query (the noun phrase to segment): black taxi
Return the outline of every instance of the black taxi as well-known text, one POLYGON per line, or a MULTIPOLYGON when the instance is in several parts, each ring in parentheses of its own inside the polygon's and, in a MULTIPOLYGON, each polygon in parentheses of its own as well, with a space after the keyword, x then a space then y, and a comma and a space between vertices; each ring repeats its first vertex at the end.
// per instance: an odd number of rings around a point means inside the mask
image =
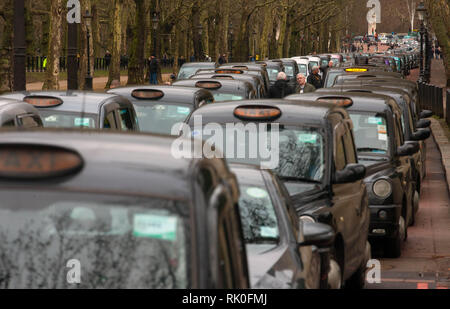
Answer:
POLYGON ((36 108, 25 102, 12 99, 0 98, 0 127, 4 128, 10 127, 29 128, 38 127, 42 127, 43 125, 42 121, 36 108))
POLYGON ((403 242, 407 239, 407 229, 415 214, 414 206, 415 184, 412 170, 413 166, 410 157, 419 152, 419 145, 416 141, 409 142, 404 139, 402 119, 402 111, 394 99, 388 96, 370 93, 334 91, 334 92, 294 95, 291 99, 299 99, 315 101, 326 100, 338 102, 348 102, 347 108, 353 123, 353 129, 358 157, 358 161, 366 166, 366 176, 365 181, 368 195, 371 218, 369 233, 369 239, 374 240, 382 239, 385 245, 385 252, 388 257, 400 257, 403 242))
POLYGON ((214 69, 218 67, 217 63, 213 62, 192 62, 188 63, 184 63, 181 67, 179 72, 177 76, 177 80, 181 80, 188 79, 192 76, 195 75, 198 70, 207 69, 214 69))
POLYGON ((231 164, 230 169, 236 174, 240 190, 239 206, 247 252, 248 263, 252 288, 270 288, 274 289, 289 288, 304 288, 313 289, 333 287, 338 287, 340 274, 337 267, 330 266, 329 249, 334 241, 334 232, 330 226, 323 224, 300 220, 291 204, 289 196, 286 189, 279 179, 271 172, 251 165, 231 164), (289 274, 282 277, 282 273, 289 274))
POLYGON ((178 87, 190 87, 203 89, 207 90, 212 93, 215 102, 230 101, 243 100, 256 98, 257 94, 255 89, 252 84, 246 81, 240 80, 221 79, 207 78, 201 79, 190 79, 186 80, 178 81, 172 84, 173 86, 178 87))
POLYGON ((172 134, 172 129, 175 124, 185 121, 193 111, 203 105, 214 102, 214 98, 211 92, 204 89, 189 88, 185 87, 166 86, 154 85, 156 86, 144 85, 142 86, 120 87, 108 91, 108 93, 119 95, 131 101, 136 111, 137 117, 139 121, 140 129, 143 132, 161 134, 172 134))
POLYGON ((186 151, 182 154, 173 152, 174 137, 130 133, 124 132, 41 129, 34 130, 3 132, 0 136, 0 173, 2 196, 0 204, 0 233, 1 237, 0 276, 3 288, 70 289, 131 289, 249 288, 249 281, 245 250, 238 207, 239 192, 236 180, 223 159, 194 158, 186 151))
POLYGON ((209 78, 225 80, 237 80, 246 81, 252 84, 252 85, 256 91, 256 98, 266 98, 267 94, 265 88, 263 79, 261 77, 245 74, 227 74, 205 73, 201 73, 193 76, 189 79, 196 79, 196 80, 205 78, 209 78))
MULTIPOLYGON (((344 66, 330 68, 325 79, 324 84, 324 88, 331 87, 335 84, 336 78, 341 75, 345 75, 355 73, 370 73, 368 74, 374 73, 378 73, 382 74, 384 72, 389 73, 393 72, 387 72, 384 69, 374 65, 358 65, 354 66, 342 65, 344 66)), ((394 76, 397 77, 398 75, 394 76)))
POLYGON ((270 79, 266 63, 229 63, 221 66, 215 70, 215 73, 220 74, 227 74, 231 73, 238 74, 247 74, 259 76, 263 79, 266 88, 267 94, 270 87, 270 79))
POLYGON ((24 91, 1 95, 1 97, 15 99, 27 102, 37 108, 45 127, 71 128, 109 129, 123 131, 139 131, 139 127, 135 111, 131 102, 125 98, 117 95, 82 91, 24 91))
POLYGON ((351 121, 346 110, 330 103, 278 100, 250 100, 239 102, 223 102, 202 107, 193 113, 188 122, 190 130, 183 131, 183 135, 206 140, 215 139, 214 146, 222 152, 229 162, 258 165, 264 169, 271 169, 286 186, 298 215, 303 219, 327 224, 333 227, 337 237, 332 247, 332 256, 342 272, 342 280, 350 286, 362 287, 365 283, 364 276, 367 262, 371 253, 368 235, 370 215, 368 205, 368 197, 363 180, 365 176, 365 166, 358 163, 353 138, 351 121), (222 134, 212 134, 213 131, 222 131, 222 134), (347 152, 337 151, 344 146, 347 152), (346 144, 340 143, 345 136, 346 144))

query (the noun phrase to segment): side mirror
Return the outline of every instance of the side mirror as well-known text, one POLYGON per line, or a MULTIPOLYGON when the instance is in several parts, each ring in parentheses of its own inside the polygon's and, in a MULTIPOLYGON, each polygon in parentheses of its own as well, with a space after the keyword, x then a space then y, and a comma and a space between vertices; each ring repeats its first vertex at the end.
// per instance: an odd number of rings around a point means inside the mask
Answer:
POLYGON ((416 127, 420 129, 425 129, 430 127, 431 125, 431 121, 427 119, 422 119, 420 120, 416 123, 416 127))
POLYGON ((412 134, 412 140, 415 141, 423 141, 431 137, 431 133, 430 129, 420 129, 412 134))
POLYGON ((433 112, 429 110, 424 110, 420 113, 419 118, 422 119, 429 118, 433 116, 433 112))
POLYGON ((317 248, 321 248, 330 247, 334 242, 335 234, 333 229, 328 225, 320 223, 304 222, 303 220, 303 242, 298 245, 301 246, 309 246, 313 245, 319 247, 317 248))
POLYGON ((416 142, 408 142, 403 145, 397 148, 397 155, 400 156, 409 156, 413 155, 418 152, 419 152, 420 148, 419 144, 416 142))
POLYGON ((361 180, 365 178, 366 173, 366 169, 364 165, 358 164, 349 164, 341 171, 337 171, 335 172, 333 184, 342 184, 349 183, 361 180))

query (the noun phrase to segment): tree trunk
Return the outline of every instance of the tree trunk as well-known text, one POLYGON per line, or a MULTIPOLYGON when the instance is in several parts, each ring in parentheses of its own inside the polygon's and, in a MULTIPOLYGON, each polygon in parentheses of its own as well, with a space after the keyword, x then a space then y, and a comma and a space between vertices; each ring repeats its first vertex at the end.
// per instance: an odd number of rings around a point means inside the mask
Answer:
MULTIPOLYGON (((80 41, 79 50, 79 56, 80 54, 79 60, 78 73, 79 73, 78 77, 78 81, 79 89, 84 89, 85 85, 85 80, 87 73, 88 56, 87 53, 87 27, 85 19, 83 17, 86 11, 91 12, 91 0, 81 0, 81 21, 79 35, 79 43, 80 41)), ((91 59, 90 64, 91 64, 90 68, 92 75, 94 71, 93 68, 94 61, 92 61, 93 51, 93 41, 92 30, 89 42, 90 48, 90 55, 91 59)))
POLYGON ((277 58, 283 58, 284 50, 284 45, 286 33, 286 29, 287 21, 288 10, 286 0, 283 0, 281 4, 281 16, 280 14, 279 36, 277 46, 277 58))
POLYGON ((5 21, 5 26, 3 30, 3 36, 0 40, 0 80, 0 93, 12 91, 12 39, 13 41, 12 35, 13 31, 12 27, 13 21, 13 0, 7 0, 0 5, 0 10, 3 12, 5 21))
POLYGON ((110 89, 111 85, 115 86, 120 85, 120 58, 121 52, 122 30, 122 23, 121 25, 123 10, 123 0, 114 0, 113 37, 112 57, 110 66, 109 71, 108 81, 106 85, 106 89, 110 89))
POLYGON ((145 38, 145 27, 141 26, 145 24, 145 17, 144 0, 134 0, 136 7, 136 11, 135 22, 133 32, 133 38, 132 45, 130 51, 130 60, 128 70, 128 85, 140 84, 144 84, 145 72, 145 58, 144 54, 145 38))
POLYGON ((50 19, 49 44, 47 56, 46 76, 43 87, 43 90, 59 90, 59 79, 58 79, 60 71, 59 67, 60 61, 60 53, 62 49, 62 21, 63 5, 62 0, 52 0, 51 3, 50 19))

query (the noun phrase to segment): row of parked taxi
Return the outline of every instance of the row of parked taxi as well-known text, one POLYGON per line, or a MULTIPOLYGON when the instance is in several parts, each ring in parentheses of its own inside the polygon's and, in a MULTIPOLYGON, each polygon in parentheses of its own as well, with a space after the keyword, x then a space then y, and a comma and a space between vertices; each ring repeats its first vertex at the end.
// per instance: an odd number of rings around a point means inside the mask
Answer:
POLYGON ((252 63, 234 63, 221 66, 209 63, 187 64, 180 73, 179 80, 170 86, 146 85, 113 89, 105 93, 74 91, 34 91, 0 95, 0 115, 2 130, 0 137, 0 178, 3 198, 0 204, 0 279, 5 288, 65 288, 73 286, 86 288, 319 288, 364 287, 367 262, 371 259, 372 245, 380 243, 386 256, 399 258, 409 227, 414 224, 418 212, 421 184, 425 176, 426 139, 430 137, 430 112, 419 109, 417 84, 404 79, 404 74, 393 71, 390 61, 380 62, 374 59, 391 55, 367 55, 363 64, 352 55, 327 56, 336 61, 329 87, 307 94, 295 94, 282 99, 265 99, 269 88, 281 70, 294 78, 303 69, 304 59, 283 59, 252 63), (249 155, 255 147, 254 140, 278 150, 276 165, 264 169, 263 157, 249 155), (82 277, 74 283, 67 280, 67 262, 79 261, 82 277), (223 155, 211 156, 195 153, 196 149, 205 149, 208 145, 223 155), (211 140, 212 130, 227 132, 211 140), (188 134, 180 131, 180 123, 191 129, 188 134), (193 146, 181 149, 174 146, 181 143, 193 146), (241 151, 244 156, 235 156, 233 150, 241 151), (232 124, 232 137, 226 130, 232 124))

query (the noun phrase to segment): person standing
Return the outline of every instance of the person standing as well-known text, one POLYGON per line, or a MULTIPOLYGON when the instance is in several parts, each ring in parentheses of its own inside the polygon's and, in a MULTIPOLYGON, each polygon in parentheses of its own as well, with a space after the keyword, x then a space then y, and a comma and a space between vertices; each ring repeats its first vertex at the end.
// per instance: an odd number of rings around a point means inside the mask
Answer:
POLYGON ((222 65, 228 62, 226 60, 226 56, 227 55, 223 54, 219 57, 218 61, 219 65, 222 65))
POLYGON ((106 70, 108 70, 110 65, 112 56, 110 52, 108 51, 110 50, 107 50, 104 57, 105 59, 106 70))
POLYGON ((150 78, 150 84, 155 85, 159 84, 158 83, 157 77, 158 73, 158 62, 155 56, 153 54, 150 58, 149 66, 150 78))
POLYGON ((308 76, 307 82, 312 85, 317 89, 323 88, 321 76, 319 75, 320 69, 318 66, 314 66, 312 69, 312 73, 308 76))
POLYGON ((306 82, 306 77, 301 73, 300 72, 297 76, 297 85, 295 91, 295 93, 301 94, 306 93, 315 92, 316 90, 316 88, 312 85, 306 82))
POLYGON ((269 97, 272 98, 283 98, 288 95, 293 94, 293 90, 288 81, 287 76, 284 72, 280 72, 277 76, 277 80, 274 85, 270 87, 269 92, 269 97))

